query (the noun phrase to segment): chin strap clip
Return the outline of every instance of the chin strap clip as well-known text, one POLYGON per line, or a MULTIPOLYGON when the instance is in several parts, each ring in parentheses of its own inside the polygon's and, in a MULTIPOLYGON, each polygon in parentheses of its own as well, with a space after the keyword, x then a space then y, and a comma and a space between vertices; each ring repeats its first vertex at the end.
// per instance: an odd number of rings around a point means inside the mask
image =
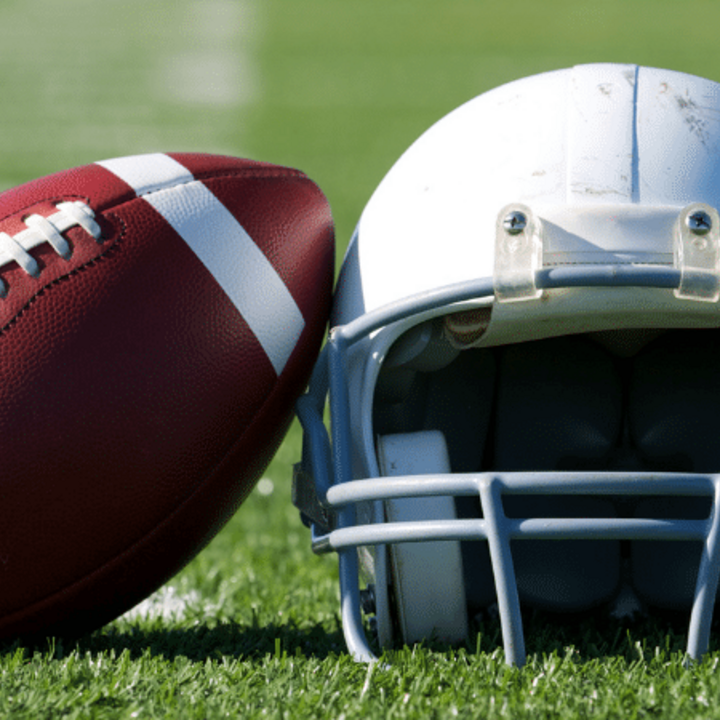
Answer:
POLYGON ((675 296, 680 299, 707 302, 717 302, 720 297, 720 217, 716 209, 704 203, 694 203, 683 210, 679 215, 675 226, 674 241, 674 256, 675 266, 680 272, 680 284, 674 291, 675 296))
POLYGON ((500 211, 496 225, 495 265, 494 270, 494 289, 496 299, 501 302, 538 299, 543 291, 536 286, 536 273, 542 266, 543 247, 540 221, 526 205, 515 203, 507 206, 500 211))

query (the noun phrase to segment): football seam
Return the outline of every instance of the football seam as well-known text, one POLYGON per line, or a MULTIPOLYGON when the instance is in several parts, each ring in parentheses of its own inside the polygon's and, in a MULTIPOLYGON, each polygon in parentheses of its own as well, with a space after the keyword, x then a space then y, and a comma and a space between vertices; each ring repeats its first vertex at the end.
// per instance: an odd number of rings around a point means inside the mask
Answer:
POLYGON ((179 181, 169 185, 157 187, 135 195, 136 198, 143 198, 158 192, 184 186, 197 182, 205 182, 211 180, 222 180, 227 178, 260 179, 274 178, 285 179, 291 178, 305 180, 319 188, 306 174, 301 171, 289 168, 279 170, 275 168, 249 168, 245 169, 223 171, 220 175, 210 170, 195 174, 188 168, 188 172, 192 175, 191 179, 179 181))
MULTIPOLYGON (((234 170, 230 169, 224 170, 219 174, 210 170, 201 172, 195 174, 188 170, 193 176, 195 180, 208 179, 220 179, 224 177, 268 177, 273 178, 294 177, 307 180, 314 183, 304 172, 291 168, 245 168, 234 170)), ((184 182, 177 185, 185 184, 184 182)))
POLYGON ((111 215, 118 224, 120 229, 117 237, 102 253, 83 264, 73 269, 67 273, 51 281, 39 289, 13 317, 0 330, 0 336, 5 335, 22 317, 38 299, 55 286, 67 281, 75 275, 85 271, 97 263, 104 260, 117 248, 125 236, 126 226, 123 220, 113 212, 107 212, 102 214, 106 217, 111 215))

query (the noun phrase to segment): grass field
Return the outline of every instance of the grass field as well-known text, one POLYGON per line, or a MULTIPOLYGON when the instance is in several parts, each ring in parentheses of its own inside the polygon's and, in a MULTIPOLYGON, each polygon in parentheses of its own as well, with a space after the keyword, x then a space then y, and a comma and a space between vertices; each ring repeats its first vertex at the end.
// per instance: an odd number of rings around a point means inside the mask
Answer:
MULTIPOLYGON (((502 82, 533 73, 584 62, 617 61, 669 67, 720 80, 720 51, 716 42, 720 5, 706 0, 505 0, 358 0, 134 0, 95 2, 88 0, 4 0, 0 6, 0 86, 3 98, 0 140, 0 188, 95 159, 153 150, 201 150, 245 155, 302 168, 323 187, 334 209, 338 235, 338 263, 364 202, 396 158, 430 124, 462 102, 502 82)), ((299 458, 300 432, 295 425, 256 491, 222 533, 157 596, 131 614, 76 644, 50 640, 42 647, 0 647, 0 716, 16 718, 415 717, 527 718, 616 717, 688 718, 720 716, 720 656, 715 651, 701 664, 683 667, 683 625, 667 618, 628 626, 589 618, 568 628, 541 617, 529 617, 529 664, 522 670, 506 668, 497 649, 498 629, 490 621, 468 648, 400 650, 388 666, 361 667, 347 656, 339 624, 336 562, 309 554, 309 536, 289 502, 291 464, 299 458)))

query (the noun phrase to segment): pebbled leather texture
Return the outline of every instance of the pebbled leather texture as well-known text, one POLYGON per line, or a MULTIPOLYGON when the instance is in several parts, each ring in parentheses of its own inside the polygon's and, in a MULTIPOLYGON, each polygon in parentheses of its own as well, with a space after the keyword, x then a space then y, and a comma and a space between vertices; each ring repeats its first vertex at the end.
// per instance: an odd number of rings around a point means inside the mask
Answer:
POLYGON ((332 220, 327 202, 317 186, 300 172, 271 165, 209 155, 173 154, 234 216, 276 270, 303 316, 304 328, 279 377, 241 313, 194 252, 152 206, 104 168, 93 165, 53 175, 0 195, 0 231, 11 233, 30 211, 48 215, 57 200, 81 199, 93 209, 104 234, 100 244, 79 227, 67 231, 74 255, 66 262, 46 244, 32 251, 43 267, 39 278, 32 278, 13 263, 0 267, 0 275, 11 290, 0 303, 0 548, 0 637, 81 632, 97 627, 127 610, 173 575, 209 541, 249 493, 281 441, 291 417, 294 400, 304 388, 321 343, 328 315, 334 262, 332 220))

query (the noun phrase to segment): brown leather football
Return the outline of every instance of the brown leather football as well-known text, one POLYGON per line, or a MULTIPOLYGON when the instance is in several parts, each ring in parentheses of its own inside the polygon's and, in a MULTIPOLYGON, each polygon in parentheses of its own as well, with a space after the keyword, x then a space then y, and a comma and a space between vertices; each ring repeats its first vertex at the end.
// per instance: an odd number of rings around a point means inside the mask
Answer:
POLYGON ((249 493, 281 442, 318 352, 328 316, 334 260, 332 219, 327 201, 317 186, 299 171, 252 161, 202 154, 153 154, 109 160, 48 176, 0 194, 0 638, 45 634, 74 634, 95 628, 124 612, 171 577, 211 539, 249 493))

